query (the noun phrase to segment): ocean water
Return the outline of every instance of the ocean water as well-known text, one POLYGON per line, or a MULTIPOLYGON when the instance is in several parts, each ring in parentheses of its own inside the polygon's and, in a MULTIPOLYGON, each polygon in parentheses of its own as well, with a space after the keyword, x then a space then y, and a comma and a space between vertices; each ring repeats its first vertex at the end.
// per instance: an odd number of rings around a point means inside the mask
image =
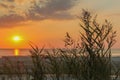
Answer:
POLYGON ((0 49, 0 57, 5 56, 19 56, 17 55, 21 56, 25 56, 30 55, 29 50, 30 49, 0 49))
MULTIPOLYGON (((30 54, 29 50, 31 49, 0 49, 0 57, 5 56, 19 56, 17 55, 22 56, 26 56, 30 55, 30 54)), ((112 56, 120 56, 120 49, 113 49, 112 52, 112 56)))

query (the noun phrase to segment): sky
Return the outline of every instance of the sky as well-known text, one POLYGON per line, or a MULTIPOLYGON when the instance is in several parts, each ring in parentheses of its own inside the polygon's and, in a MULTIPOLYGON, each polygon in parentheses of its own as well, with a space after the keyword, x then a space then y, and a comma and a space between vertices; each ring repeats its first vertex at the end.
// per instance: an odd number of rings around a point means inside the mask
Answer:
POLYGON ((118 31, 117 32, 117 36, 116 39, 117 41, 115 45, 114 44, 114 48, 120 48, 120 28, 120 4, 119 6, 120 0, 0 0, 0 38, 1 36, 0 43, 0 48, 28 48, 29 46, 29 44, 28 44, 30 41, 37 45, 41 47, 43 46, 48 47, 64 47, 64 43, 63 41, 65 37, 65 33, 68 32, 75 38, 79 37, 79 33, 80 29, 79 24, 79 19, 75 16, 79 16, 81 13, 82 9, 86 9, 90 11, 93 15, 98 15, 98 21, 102 22, 104 19, 108 19, 113 25, 114 30, 118 31), (21 37, 22 38, 21 42, 17 43, 12 40, 13 35, 14 36, 17 35, 21 37))

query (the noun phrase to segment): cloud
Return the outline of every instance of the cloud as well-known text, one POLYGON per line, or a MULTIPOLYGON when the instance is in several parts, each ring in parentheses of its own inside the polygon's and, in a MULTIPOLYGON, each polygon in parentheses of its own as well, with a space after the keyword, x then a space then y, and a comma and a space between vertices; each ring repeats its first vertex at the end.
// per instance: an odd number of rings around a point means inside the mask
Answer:
POLYGON ((14 2, 16 0, 5 0, 9 2, 14 2))
POLYGON ((53 12, 60 11, 64 11, 70 9, 72 6, 73 8, 74 2, 73 0, 51 0, 47 2, 45 7, 42 8, 43 11, 44 9, 49 11, 47 12, 50 12, 55 11, 53 12))
POLYGON ((0 3, 0 6, 3 8, 8 9, 12 9, 16 7, 14 5, 10 5, 2 3, 0 3))
MULTIPOLYGON (((13 5, 9 6, 4 4, 0 4, 0 6, 1 6, 7 9, 8 7, 10 8, 11 6, 11 10, 8 11, 11 12, 6 15, 1 16, 0 19, 0 27, 11 27, 15 25, 17 25, 23 22, 31 20, 34 21, 39 21, 47 19, 55 19, 59 20, 66 19, 71 19, 74 17, 69 13, 71 12, 68 12, 71 8, 75 6, 76 3, 74 2, 77 0, 43 0, 45 1, 41 0, 31 0, 28 2, 30 3, 25 5, 25 6, 27 5, 29 5, 29 8, 28 6, 26 7, 28 8, 24 7, 25 9, 25 11, 20 11, 23 12, 21 16, 21 12, 19 15, 16 9, 15 11, 14 8, 17 9, 16 7, 20 7, 20 6, 15 6, 13 5)), ((2 1, 14 2, 17 0, 4 0, 2 1)), ((23 0, 21 1, 26 1, 24 0, 23 0)), ((23 7, 22 5, 21 8, 22 7, 23 7)), ((18 1, 19 3, 19 0, 18 1)))
POLYGON ((5 3, 0 3, 0 6, 4 8, 8 8, 8 5, 4 4, 5 3))
POLYGON ((8 2, 14 2, 16 0, 3 0, 1 1, 8 2))
MULTIPOLYGON (((50 0, 48 1, 44 4, 46 6, 42 6, 42 4, 37 4, 34 0, 34 3, 30 10, 28 11, 28 15, 32 18, 32 17, 37 17, 35 16, 36 14, 40 15, 39 17, 40 19, 42 15, 42 18, 46 19, 50 18, 51 20, 51 18, 56 19, 69 19, 74 17, 67 11, 70 10, 75 4, 75 0, 74 1, 72 0, 50 0), (32 16, 30 16, 31 14, 32 12, 32 16)), ((33 18, 34 19, 36 18, 33 18)))
POLYGON ((14 2, 14 0, 3 0, 1 1, 0 2, 0 7, 8 10, 8 9, 12 9, 16 7, 15 6, 13 3, 7 3, 10 2, 14 2))
POLYGON ((17 24, 22 22, 25 21, 25 18, 22 16, 15 14, 11 14, 9 15, 5 15, 1 17, 0 18, 0 27, 12 27, 13 25, 17 25, 17 24))

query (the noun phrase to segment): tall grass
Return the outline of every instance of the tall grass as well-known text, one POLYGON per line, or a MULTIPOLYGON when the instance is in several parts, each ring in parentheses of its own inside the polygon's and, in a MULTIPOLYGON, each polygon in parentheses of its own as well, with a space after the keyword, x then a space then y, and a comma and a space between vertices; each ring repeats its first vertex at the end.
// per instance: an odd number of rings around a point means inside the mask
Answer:
POLYGON ((56 49, 52 49, 52 51, 51 52, 47 51, 46 50, 48 57, 48 62, 47 63, 49 67, 48 68, 48 72, 51 74, 48 74, 52 76, 50 77, 54 80, 61 80, 61 75, 63 74, 62 67, 63 67, 61 57, 58 50, 56 49))
POLYGON ((75 42, 69 34, 70 33, 66 33, 65 40, 64 39, 66 49, 59 49, 62 59, 64 67, 62 68, 64 68, 64 72, 69 80, 76 79, 74 80, 79 80, 81 76, 81 57, 80 53, 82 52, 82 49, 80 48, 78 43, 77 42, 77 47, 75 43, 75 42))
MULTIPOLYGON (((26 68, 25 67, 23 63, 24 62, 18 61, 19 60, 13 61, 13 60, 6 57, 5 59, 4 57, 4 63, 1 64, 3 64, 2 67, 2 73, 6 75, 8 75, 8 79, 14 80, 15 79, 19 80, 23 80, 23 75, 28 73, 25 73, 28 71, 24 69, 26 68)), ((28 78, 25 79, 28 80, 28 78)), ((26 76, 28 76, 27 74, 26 76)), ((17 60, 17 57, 16 58, 17 60)))
POLYGON ((83 79, 88 80, 110 80, 111 78, 111 48, 114 44, 116 41, 115 42, 116 33, 112 28, 112 24, 106 20, 105 21, 101 26, 96 20, 96 16, 94 19, 92 16, 90 13, 90 12, 83 10, 82 16, 80 18, 81 22, 80 27, 83 29, 84 33, 81 33, 80 31, 82 44, 81 48, 82 47, 84 51, 83 55, 84 54, 85 59, 83 67, 84 67, 83 70, 83 79))
POLYGON ((33 65, 31 71, 31 76, 32 76, 34 80, 44 80, 46 76, 45 75, 45 67, 44 63, 43 58, 41 55, 42 52, 44 48, 40 49, 36 46, 31 45, 32 49, 30 51, 33 65))
POLYGON ((67 48, 67 50, 61 52, 68 53, 66 54, 63 54, 64 56, 63 56, 66 62, 67 66, 70 69, 67 71, 71 72, 68 74, 72 74, 72 70, 78 69, 77 70, 74 74, 75 76, 79 75, 80 76, 76 79, 79 80, 111 80, 111 66, 112 68, 111 59, 111 49, 115 42, 116 42, 115 37, 116 37, 116 33, 112 28, 112 24, 106 20, 105 21, 103 24, 99 24, 96 19, 96 15, 94 18, 89 11, 83 10, 82 16, 79 17, 80 21, 80 26, 82 30, 83 28, 84 33, 82 33, 80 32, 81 43, 77 42, 76 44, 75 42, 68 33, 66 34, 65 45, 67 48), (76 67, 74 64, 75 63, 80 66, 76 67), (72 55, 72 58, 68 56, 67 54, 69 54, 70 55, 72 55), (79 74, 76 74, 78 70, 79 74), (74 66, 74 68, 70 68, 73 66, 74 66), (72 64, 72 60, 74 61, 72 64), (80 56, 77 56, 78 55, 80 56), (77 63, 76 62, 77 60, 77 63))

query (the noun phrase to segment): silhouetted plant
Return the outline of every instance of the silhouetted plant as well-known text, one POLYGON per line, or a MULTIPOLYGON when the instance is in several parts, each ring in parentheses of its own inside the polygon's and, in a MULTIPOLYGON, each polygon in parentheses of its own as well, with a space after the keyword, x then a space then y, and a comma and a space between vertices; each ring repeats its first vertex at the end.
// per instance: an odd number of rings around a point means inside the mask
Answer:
POLYGON ((62 70, 63 65, 62 64, 61 56, 59 55, 62 55, 58 53, 60 53, 59 50, 55 49, 52 49, 51 53, 50 51, 46 51, 46 52, 48 56, 48 63, 47 61, 48 67, 48 71, 50 74, 52 79, 55 80, 61 80, 61 76, 63 71, 62 70))
MULTIPOLYGON (((6 75, 12 80, 14 80, 15 76, 17 78, 15 79, 22 80, 23 78, 23 74, 26 74, 26 72, 25 67, 23 63, 19 61, 18 60, 14 61, 13 60, 6 57, 5 59, 4 57, 4 61, 5 61, 2 66, 2 73, 6 75)), ((17 57, 16 56, 16 58, 17 58, 17 57)), ((26 75, 26 76, 27 76, 28 75, 26 75)), ((28 80, 28 79, 27 78, 27 80, 28 80)))
POLYGON ((2 67, 2 73, 8 75, 8 77, 12 80, 13 74, 12 68, 14 67, 11 67, 11 62, 8 63, 9 60, 8 59, 4 59, 7 60, 3 63, 1 64, 3 64, 2 67))
MULTIPOLYGON (((80 56, 79 59, 79 63, 78 61, 79 67, 77 67, 77 68, 80 74, 79 73, 80 78, 77 80, 111 80, 111 65, 112 67, 111 60, 111 48, 114 44, 116 42, 115 37, 116 37, 116 33, 117 32, 113 31, 112 24, 106 20, 105 21, 102 25, 99 24, 96 19, 96 15, 94 18, 89 11, 83 10, 83 12, 81 16, 79 17, 80 21, 80 27, 83 29, 82 34, 80 31, 81 45, 80 42, 75 43, 67 32, 67 35, 66 33, 65 46, 72 46, 73 51, 76 50, 75 54, 80 56), (79 50, 78 52, 76 51, 79 50)), ((67 48, 67 52, 72 54, 69 55, 73 55, 74 52, 71 53, 71 50, 67 48)), ((70 66, 69 64, 68 69, 70 66)), ((76 59, 75 57, 74 61, 76 59)), ((70 71, 71 73, 73 72, 71 71, 70 71)), ((74 62, 75 64, 75 61, 74 62)))
POLYGON ((76 43, 75 42, 71 36, 70 36, 68 32, 67 32, 65 37, 65 41, 64 39, 66 49, 58 49, 60 50, 63 63, 64 67, 63 65, 64 74, 68 77, 67 78, 70 80, 74 79, 77 80, 81 77, 80 72, 81 65, 80 64, 80 60, 81 58, 79 53, 82 51, 79 47, 79 45, 80 44, 76 43))
POLYGON ((40 49, 36 46, 30 45, 32 48, 30 51, 31 56, 33 65, 31 71, 32 71, 31 74, 34 80, 44 80, 46 76, 45 75, 45 66, 43 62, 45 61, 43 61, 44 57, 43 58, 41 54, 44 49, 45 48, 40 49))
POLYGON ((112 67, 111 65, 112 69, 113 80, 117 80, 117 78, 120 78, 120 67, 119 62, 116 62, 112 61, 112 67), (114 77, 114 75, 115 75, 115 76, 114 77))
POLYGON ((96 20, 96 16, 94 19, 92 16, 89 11, 83 10, 82 16, 80 17, 80 21, 81 21, 80 25, 84 32, 85 33, 81 33, 80 31, 81 37, 82 43, 81 41, 82 46, 81 47, 83 48, 84 52, 83 54, 86 60, 85 59, 84 65, 82 71, 83 69, 83 75, 81 75, 85 78, 83 79, 90 80, 110 80, 111 78, 111 48, 114 44, 116 42, 115 37, 116 37, 116 33, 112 28, 112 24, 106 20, 105 21, 101 26, 96 20))

